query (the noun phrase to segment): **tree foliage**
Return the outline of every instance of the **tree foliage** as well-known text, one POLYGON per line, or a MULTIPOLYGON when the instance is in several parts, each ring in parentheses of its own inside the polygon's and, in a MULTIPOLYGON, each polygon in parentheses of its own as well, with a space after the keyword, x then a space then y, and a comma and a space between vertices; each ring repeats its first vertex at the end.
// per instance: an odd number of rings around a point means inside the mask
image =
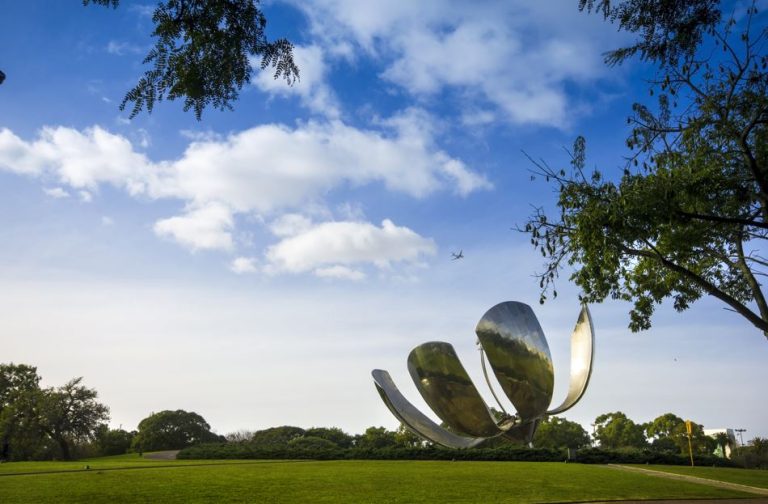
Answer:
MULTIPOLYGON (((652 440, 652 448, 661 451, 674 451, 683 454, 689 454, 689 440, 685 420, 678 416, 671 413, 667 413, 656 418, 644 426, 646 435, 652 440)), ((712 454, 718 444, 715 438, 705 435, 701 424, 692 422, 692 431, 690 436, 691 448, 695 454, 701 454, 705 455, 712 454)))
POLYGON ((273 447, 284 446, 291 441, 305 435, 305 430, 299 427, 291 426, 280 426, 257 431, 252 435, 251 442, 258 446, 267 447, 273 447))
POLYGON ((42 441, 36 408, 40 398, 39 382, 40 378, 35 367, 22 364, 0 364, 0 460, 22 460, 35 457, 42 447, 42 441))
POLYGON ((645 432, 648 438, 669 438, 681 432, 685 432, 685 421, 678 416, 672 413, 667 413, 656 418, 652 421, 645 425, 645 432))
POLYGON ((679 59, 692 56, 705 35, 713 32, 721 18, 720 0, 627 0, 616 3, 609 0, 579 0, 579 10, 595 11, 603 14, 606 19, 618 23, 619 29, 639 34, 639 40, 632 45, 608 52, 606 56, 606 62, 611 65, 619 63, 630 57, 637 55, 646 60, 675 64, 679 59))
POLYGON ((149 451, 181 449, 199 443, 223 441, 223 437, 211 432, 211 427, 202 416, 194 412, 189 412, 182 410, 166 410, 151 415, 140 422, 138 426, 138 432, 133 439, 133 449, 139 451, 149 451))
POLYGON ((306 430, 304 435, 308 437, 318 437, 330 441, 336 446, 342 448, 350 448, 354 442, 354 437, 339 428, 335 427, 328 428, 322 427, 313 427, 306 430))
POLYGON ((577 449, 590 446, 590 439, 589 435, 579 423, 558 417, 546 417, 539 425, 533 439, 533 446, 541 448, 562 449, 564 448, 577 449))
POLYGON ((387 430, 385 427, 372 427, 367 428, 365 432, 357 437, 356 442, 356 447, 363 449, 380 449, 390 447, 395 447, 398 443, 395 432, 387 430))
MULTIPOLYGON (((768 63, 768 28, 755 28, 752 22, 757 13, 753 6, 739 22, 732 20, 713 29, 716 2, 695 1, 682 2, 633 0, 607 11, 621 19, 623 9, 636 4, 646 9, 635 12, 624 27, 643 34, 635 49, 620 53, 620 59, 636 52, 658 64, 658 74, 651 84, 651 94, 657 95, 657 105, 635 104, 628 121, 633 129, 626 142, 631 152, 621 176, 606 177, 601 170, 586 171, 585 140, 579 136, 574 145, 570 170, 553 168, 544 163, 536 163, 538 173, 555 184, 559 195, 557 218, 550 218, 543 208, 537 208, 523 228, 547 261, 539 279, 544 303, 564 264, 574 267, 570 279, 581 288, 584 302, 599 302, 609 298, 631 301, 630 328, 635 331, 649 328, 655 306, 670 297, 676 310, 682 311, 704 295, 711 295, 748 320, 768 337, 768 307, 760 280, 768 271, 768 260, 759 254, 768 233, 768 63), (687 7, 700 6, 701 12, 686 33, 674 25, 672 14, 687 7)), ((581 4, 594 8, 593 1, 581 4)))
POLYGON ((24 460, 56 457, 71 459, 73 446, 93 441, 108 419, 108 408, 97 401, 97 392, 82 385, 82 378, 76 378, 60 387, 41 389, 39 385, 40 378, 35 367, 22 364, 0 364, 0 460, 24 460))
POLYGON ((595 431, 595 438, 603 449, 629 448, 643 448, 647 446, 647 441, 644 434, 644 430, 642 425, 637 424, 621 412, 605 413, 597 417, 595 421, 596 433, 595 431))
POLYGON ((71 459, 71 448, 73 444, 94 439, 98 427, 109 419, 109 409, 97 401, 97 391, 81 385, 82 377, 71 380, 61 387, 44 389, 40 403, 40 422, 42 430, 60 447, 62 459, 71 459))
POLYGON ((395 441, 398 447, 409 448, 417 448, 432 444, 406 428, 404 424, 401 424, 395 433, 395 441))
MULTIPOLYGON (((293 46, 287 39, 281 38, 270 42, 265 35, 267 21, 256 0, 165 0, 159 2, 153 14, 155 44, 142 63, 152 65, 126 95, 120 105, 121 111, 131 102, 131 118, 145 108, 150 114, 156 102, 184 98, 184 111, 192 109, 199 120, 205 107, 211 105, 218 109, 232 109, 232 102, 236 100, 243 85, 250 81, 252 73, 251 58, 260 57, 261 70, 272 67, 275 78, 283 77, 290 86, 299 76, 299 71, 293 59, 293 46)), ((83 5, 94 4, 117 7, 120 0, 83 0, 83 5)))
POLYGON ((102 456, 119 455, 124 454, 130 449, 135 432, 129 432, 123 429, 110 429, 107 425, 103 425, 96 429, 95 436, 96 446, 98 454, 102 456))

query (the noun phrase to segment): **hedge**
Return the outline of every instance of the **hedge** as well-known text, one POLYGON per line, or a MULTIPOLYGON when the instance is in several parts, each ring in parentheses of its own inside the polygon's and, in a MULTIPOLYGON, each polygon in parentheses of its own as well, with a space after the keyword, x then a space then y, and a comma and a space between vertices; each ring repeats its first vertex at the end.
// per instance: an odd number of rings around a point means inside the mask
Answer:
MULTIPOLYGON (((549 462, 569 460, 573 462, 593 464, 623 463, 646 464, 687 465, 691 463, 688 457, 681 455, 640 450, 616 451, 589 448, 571 452, 570 460, 566 451, 540 448, 529 448, 512 446, 489 449, 475 449, 456 450, 437 447, 408 448, 394 447, 376 449, 342 448, 315 448, 300 446, 259 446, 248 443, 207 443, 183 449, 178 455, 178 459, 303 459, 326 460, 360 459, 375 460, 445 460, 468 461, 516 461, 549 462)), ((695 456, 695 465, 710 466, 735 466, 729 460, 711 456, 695 456)))

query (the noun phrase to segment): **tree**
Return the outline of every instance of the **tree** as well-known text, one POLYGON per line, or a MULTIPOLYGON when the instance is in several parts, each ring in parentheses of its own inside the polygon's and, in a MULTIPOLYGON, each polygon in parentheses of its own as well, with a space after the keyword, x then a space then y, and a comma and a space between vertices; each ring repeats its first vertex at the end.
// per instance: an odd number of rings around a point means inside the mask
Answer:
POLYGON ((106 422, 109 418, 107 406, 96 401, 97 391, 81 385, 82 377, 71 380, 61 387, 45 389, 41 395, 40 408, 40 428, 59 446, 61 458, 68 461, 72 456, 72 447, 74 443, 95 439, 97 430, 102 423, 106 422))
MULTIPOLYGON (((232 102, 236 100, 243 85, 250 81, 252 73, 251 57, 261 56, 261 70, 272 66, 275 78, 283 77, 290 86, 299 76, 299 71, 293 59, 293 45, 284 38, 269 42, 265 34, 267 19, 257 5, 259 0, 160 0, 153 14, 155 44, 142 63, 153 65, 126 95, 120 105, 121 111, 132 102, 130 117, 135 117, 144 107, 150 114, 156 102, 184 98, 184 111, 193 109, 199 121, 204 108, 210 105, 218 109, 232 109, 232 102)), ((83 0, 83 5, 96 4, 116 8, 120 0, 83 0)))
POLYGON ((645 425, 645 432, 647 437, 656 439, 663 438, 669 438, 680 433, 681 429, 685 432, 685 421, 681 418, 671 413, 667 413, 656 418, 651 422, 645 425))
POLYGON ((638 425, 621 412, 614 412, 601 415, 596 418, 595 423, 596 429, 595 438, 599 443, 601 448, 615 449, 618 448, 642 448, 647 446, 647 441, 645 437, 642 425, 638 425))
POLYGON ((562 448, 578 449, 584 447, 590 446, 590 439, 589 435, 579 423, 558 417, 546 417, 539 425, 533 439, 533 445, 541 448, 564 449, 562 448))
POLYGON ((250 441, 254 435, 254 432, 248 430, 242 429, 230 433, 225 436, 226 441, 232 443, 245 443, 250 441))
POLYGON ((35 457, 43 447, 44 435, 40 429, 37 410, 41 392, 39 386, 40 377, 35 367, 23 364, 11 364, 0 364, 0 460, 23 460, 35 457))
MULTIPOLYGON (((667 413, 658 417, 644 426, 646 436, 651 440, 651 447, 654 451, 663 452, 681 453, 681 442, 688 442, 683 438, 686 434, 685 420, 671 413, 667 413)), ((687 452, 687 445, 685 449, 687 452)))
MULTIPOLYGON (((641 39, 636 45, 609 53, 608 63, 617 63, 636 53, 659 67, 650 92, 658 96, 657 106, 635 104, 628 121, 633 128, 626 145, 632 150, 621 176, 607 177, 600 171, 585 172, 585 140, 579 136, 574 145, 570 170, 552 168, 545 163, 536 163, 536 171, 555 185, 559 194, 557 218, 552 218, 539 206, 523 227, 546 260, 540 281, 542 303, 550 291, 556 296, 555 282, 564 264, 574 268, 570 278, 581 289, 583 302, 600 302, 609 297, 633 302, 629 327, 634 331, 650 328, 654 307, 669 297, 677 311, 683 311, 704 295, 714 296, 768 336, 768 305, 759 279, 768 273, 768 260, 759 254, 768 233, 768 49, 764 42, 768 28, 756 28, 751 22, 756 13, 754 3, 743 20, 718 24, 717 1, 629 0, 614 8, 605 0, 596 5, 611 18, 619 19, 622 28, 641 33, 641 39)), ((594 8, 593 2, 581 0, 581 7, 594 8)))
POLYGON ((131 446, 133 438, 137 432, 129 432, 123 429, 111 429, 106 425, 102 425, 96 430, 95 437, 96 443, 99 455, 105 456, 125 454, 131 446))
POLYGON ((715 442, 716 446, 716 451, 723 457, 729 457, 730 450, 732 449, 732 443, 731 439, 726 432, 718 432, 712 436, 715 442))
POLYGON ((395 441, 398 446, 406 448, 417 448, 422 447, 428 442, 405 427, 405 424, 400 424, 394 436, 395 441))
POLYGON ((133 440, 133 449, 140 451, 152 451, 181 449, 199 443, 223 441, 223 437, 211 432, 210 426, 203 417, 196 413, 182 410, 166 410, 158 413, 154 413, 140 422, 138 426, 138 432, 133 440))
POLYGON ((280 426, 261 430, 254 433, 251 440, 252 443, 261 447, 285 447, 290 441, 305 436, 305 430, 299 427, 291 426, 280 426))
POLYGON ((632 56, 639 55, 641 59, 666 64, 675 64, 682 58, 692 56, 706 33, 712 33, 722 17, 719 8, 720 0, 627 0, 612 4, 611 0, 579 0, 579 10, 596 11, 603 14, 604 18, 619 23, 619 29, 640 34, 640 38, 634 45, 607 52, 605 61, 611 65, 619 63, 632 56))
POLYGON ((356 442, 356 447, 363 449, 375 449, 388 448, 397 446, 396 434, 392 431, 388 431, 385 427, 369 427, 362 435, 358 435, 356 442))
MULTIPOLYGON (((644 426, 647 437, 652 439, 652 448, 658 451, 674 451, 686 455, 689 451, 689 443, 686 422, 678 416, 671 413, 667 413, 658 417, 644 426)), ((714 451, 716 443, 715 439, 705 435, 701 424, 691 423, 692 431, 690 436, 691 446, 693 453, 710 454, 714 451)))
POLYGON ((348 448, 352 447, 354 441, 354 437, 348 434, 341 429, 336 427, 327 428, 319 427, 313 427, 306 430, 304 435, 308 437, 318 437, 330 441, 340 448, 348 448))
POLYGON ((749 444, 757 455, 763 457, 768 457, 768 438, 755 437, 751 440, 749 444))

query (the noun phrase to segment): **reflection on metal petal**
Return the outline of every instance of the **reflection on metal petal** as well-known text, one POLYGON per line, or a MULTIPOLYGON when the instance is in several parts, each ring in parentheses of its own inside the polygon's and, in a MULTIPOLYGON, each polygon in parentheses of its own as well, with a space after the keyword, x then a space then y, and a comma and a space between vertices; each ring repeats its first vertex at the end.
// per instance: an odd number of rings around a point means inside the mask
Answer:
POLYGON ((411 431, 423 438, 451 448, 467 448, 475 446, 484 440, 484 438, 472 438, 459 436, 441 427, 424 415, 407 400, 399 391, 387 371, 377 369, 372 372, 375 384, 380 395, 392 413, 411 431))
POLYGON ((523 444, 529 444, 531 441, 540 420, 534 420, 514 425, 513 427, 505 431, 503 435, 506 438, 516 443, 523 444))
POLYGON ((548 416, 564 412, 574 406, 581 398, 586 390, 591 374, 594 355, 594 334, 591 316, 587 307, 583 306, 571 337, 571 359, 570 378, 568 394, 561 405, 547 412, 548 416))
MULTIPOLYGON (((487 438, 501 435, 515 442, 530 443, 539 423, 544 416, 563 412, 575 405, 585 393, 591 374, 594 349, 594 334, 591 317, 587 308, 583 306, 571 338, 571 368, 568 394, 561 405, 548 411, 554 386, 554 375, 551 355, 542 330, 531 308, 520 302, 505 302, 497 305, 486 312, 477 325, 476 331, 481 347, 503 390, 517 410, 517 416, 505 415, 496 422, 450 344, 442 342, 429 342, 416 347, 408 357, 408 369, 419 391, 427 403, 450 430, 441 427, 420 412, 402 396, 386 371, 374 369, 373 376, 377 389, 388 408, 407 428, 423 438, 448 447, 465 448, 475 446, 487 438)), ((490 386, 484 360, 482 361, 484 374, 490 386)))
POLYGON ((425 401, 435 413, 451 430, 473 436, 490 437, 502 434, 483 400, 460 361, 454 349, 450 344, 442 342, 428 342, 414 348, 408 358, 408 369, 418 389, 425 401))
POLYGON ((551 355, 541 327, 530 306, 517 302, 505 302, 496 305, 485 313, 477 324, 476 333, 502 389, 510 400, 523 420, 538 418, 545 412, 551 401, 554 385, 554 373, 551 355))

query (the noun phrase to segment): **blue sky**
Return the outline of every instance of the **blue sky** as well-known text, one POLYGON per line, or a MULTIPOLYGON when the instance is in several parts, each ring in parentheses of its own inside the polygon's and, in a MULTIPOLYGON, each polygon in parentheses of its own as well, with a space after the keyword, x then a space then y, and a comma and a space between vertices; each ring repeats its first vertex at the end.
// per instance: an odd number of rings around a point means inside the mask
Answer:
MULTIPOLYGON (((554 209, 552 188, 530 176, 531 165, 522 151, 555 165, 567 163, 565 150, 579 133, 587 138, 589 163, 610 173, 620 170, 631 103, 646 99, 649 69, 637 63, 609 69, 600 54, 628 40, 600 18, 577 13, 576 2, 372 2, 323 0, 308 2, 270 2, 265 5, 270 36, 287 36, 294 42, 302 80, 291 88, 258 71, 232 111, 206 110, 200 122, 177 102, 165 102, 131 120, 117 106, 143 70, 141 61, 151 45, 151 3, 123 1, 117 10, 54 1, 10 2, 4 8, 0 67, 8 76, 0 91, 0 316, 1 360, 35 364, 48 386, 82 375, 111 409, 113 425, 132 428, 152 411, 180 408, 200 412, 219 433, 279 425, 338 426, 355 433, 371 425, 397 426, 375 392, 369 373, 372 368, 388 369, 407 397, 422 405, 406 373, 405 358, 412 347, 427 340, 451 341, 483 390, 473 331, 478 318, 497 301, 516 300, 533 304, 551 344, 557 374, 555 403, 566 393, 569 334, 578 314, 577 290, 562 280, 557 300, 540 307, 534 275, 542 261, 525 236, 513 231, 537 204, 554 209), (462 249, 466 259, 451 262, 451 252, 462 249)), ((636 335, 626 330, 628 305, 612 301, 593 307, 597 352, 592 384, 581 403, 565 415, 587 426, 602 412, 621 410, 641 422, 670 411, 712 427, 746 427, 746 437, 768 436, 763 384, 768 380, 768 344, 759 331, 707 298, 682 315, 662 306, 651 330, 636 335)))

